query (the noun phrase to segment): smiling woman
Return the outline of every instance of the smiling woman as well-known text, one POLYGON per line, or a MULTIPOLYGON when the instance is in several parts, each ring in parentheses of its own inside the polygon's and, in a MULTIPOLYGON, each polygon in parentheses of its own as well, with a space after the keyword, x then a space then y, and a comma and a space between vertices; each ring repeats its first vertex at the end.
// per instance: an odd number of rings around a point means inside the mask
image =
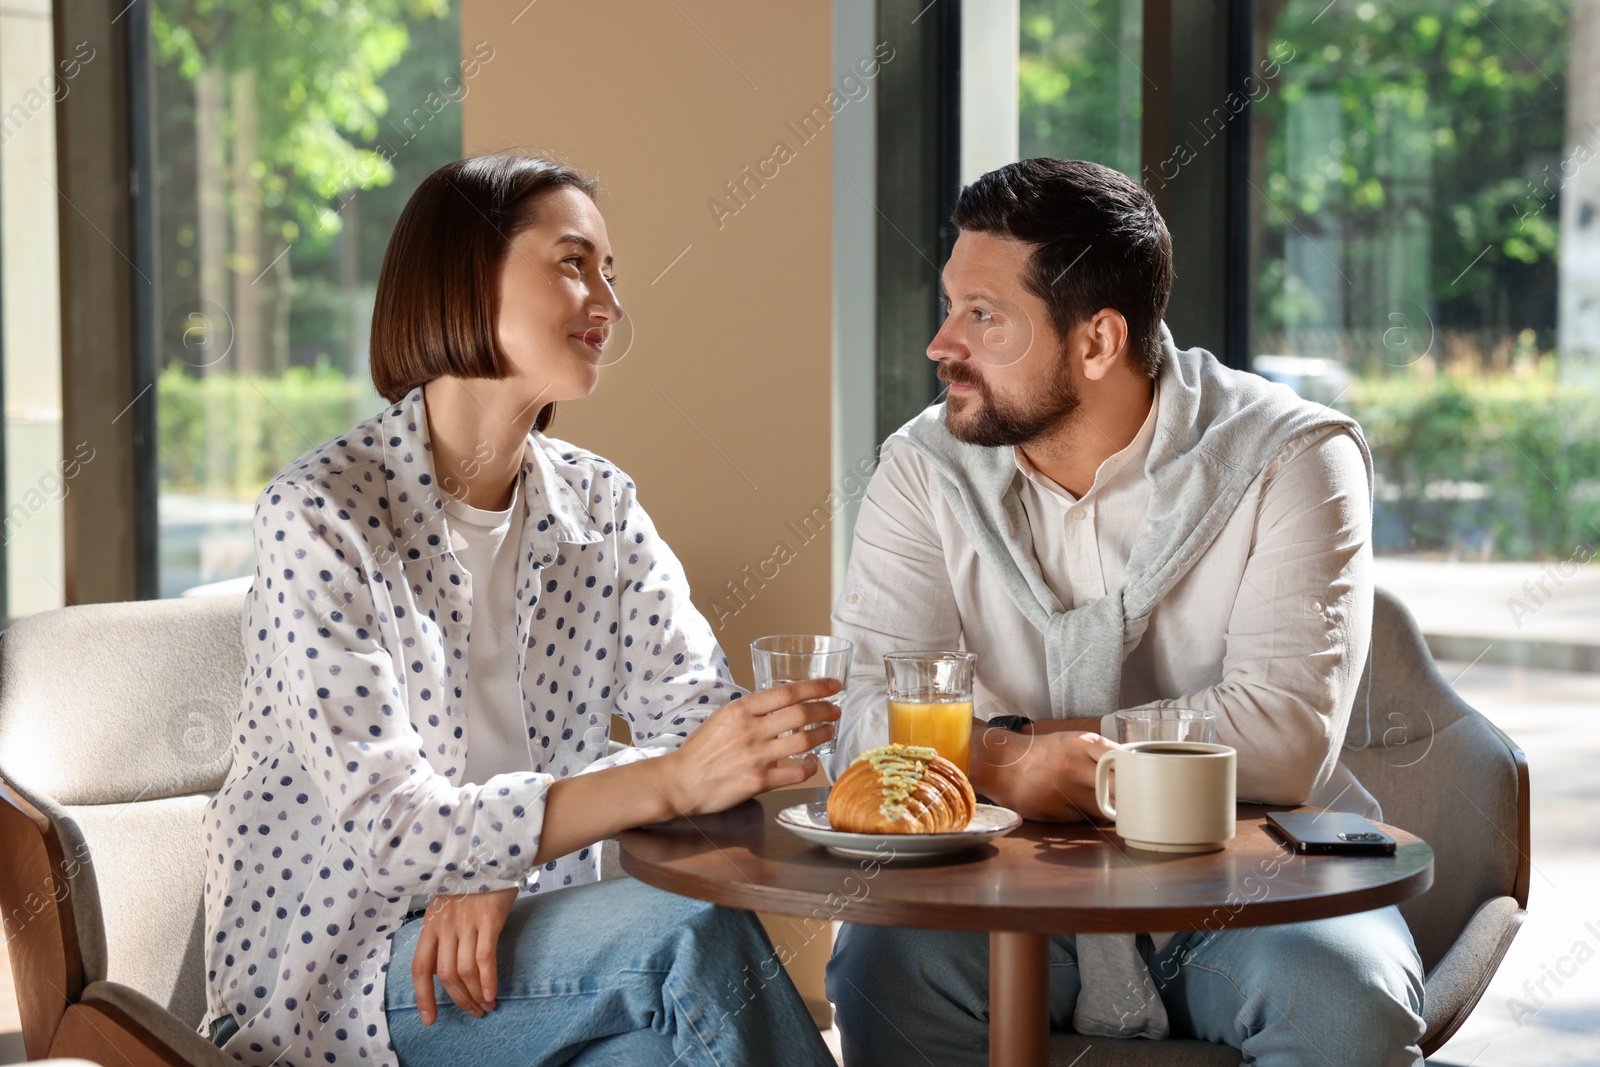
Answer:
POLYGON ((600 355, 622 310, 613 293, 612 257, 604 221, 593 200, 597 184, 570 166, 541 158, 503 154, 467 158, 440 169, 421 184, 398 222, 388 249, 374 312, 371 351, 372 376, 379 393, 392 402, 426 382, 435 461, 443 488, 472 505, 497 511, 507 507, 527 432, 549 428, 557 402, 587 396, 597 385, 600 355), (499 380, 511 388, 487 386, 481 379, 499 380))
MULTIPOLYGON (((603 240, 605 227, 592 201, 598 184, 571 167, 551 161, 507 154, 473 157, 448 165, 422 181, 398 222, 385 255, 384 281, 376 297, 371 345, 372 373, 377 390, 390 402, 441 373, 470 378, 505 378, 514 369, 503 365, 496 342, 497 316, 507 286, 536 301, 543 295, 533 280, 583 271, 573 262, 593 253, 594 240, 581 231, 598 229, 603 240), (517 239, 553 208, 558 220, 541 225, 538 242, 517 239), (539 213, 529 209, 544 194, 561 190, 582 195, 551 198, 539 213), (390 267, 401 262, 409 267, 403 272, 390 267)), ((512 320, 499 326, 519 336, 528 329, 528 315, 515 300, 507 306, 512 320)), ((553 418, 555 397, 547 397, 536 418, 536 428, 544 430, 553 418)), ((607 251, 604 270, 609 274, 611 258, 607 251)))
POLYGON ((212 1040, 248 1064, 290 1055, 335 1064, 498 1063, 494 1050, 515 1049, 515 1061, 612 1062, 830 1062, 802 1000, 784 978, 754 1004, 732 1004, 724 994, 774 949, 754 916, 672 897, 631 880, 598 882, 598 841, 640 825, 725 809, 816 772, 815 758, 789 759, 832 735, 838 682, 818 679, 743 696, 671 550, 659 539, 629 477, 600 456, 545 436, 555 403, 585 397, 597 384, 601 354, 622 310, 614 295, 610 242, 588 177, 548 159, 504 153, 459 160, 424 180, 400 217, 378 281, 371 374, 388 408, 288 464, 259 495, 254 518, 256 570, 242 626, 248 662, 229 776, 205 814, 207 1015, 212 1040), (634 745, 608 755, 607 730, 614 714, 628 722, 634 745))

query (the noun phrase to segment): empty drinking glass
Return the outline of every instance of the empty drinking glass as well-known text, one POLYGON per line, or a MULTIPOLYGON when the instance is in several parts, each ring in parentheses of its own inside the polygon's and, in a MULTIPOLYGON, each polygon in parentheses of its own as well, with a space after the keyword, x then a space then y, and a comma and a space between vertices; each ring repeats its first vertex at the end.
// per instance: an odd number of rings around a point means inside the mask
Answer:
POLYGON ((1116 741, 1123 744, 1144 741, 1189 741, 1211 743, 1215 741, 1217 716, 1215 711, 1167 707, 1122 710, 1115 713, 1117 733, 1116 741))

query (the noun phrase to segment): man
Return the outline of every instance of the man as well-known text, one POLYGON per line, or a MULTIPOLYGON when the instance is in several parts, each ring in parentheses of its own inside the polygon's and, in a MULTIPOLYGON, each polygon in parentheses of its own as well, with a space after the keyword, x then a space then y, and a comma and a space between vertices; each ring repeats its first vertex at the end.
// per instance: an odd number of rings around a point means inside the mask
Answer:
MULTIPOLYGON (((1239 799, 1379 814, 1376 803, 1337 758, 1369 647, 1372 603, 1370 456, 1354 422, 1249 374, 1227 370, 1203 349, 1177 350, 1162 320, 1172 280, 1170 236, 1148 193, 1129 177, 1090 162, 1032 159, 988 173, 963 190, 952 219, 961 231, 941 280, 948 315, 928 350, 948 395, 891 437, 863 504, 833 629, 855 643, 856 657, 832 777, 862 750, 887 742, 881 655, 893 650, 965 647, 978 655, 971 775, 976 791, 1033 819, 1075 821, 1095 811, 1093 773, 1119 708, 1169 706, 1215 710, 1218 741, 1237 748, 1239 799)), ((1420 1064, 1422 967, 1400 913, 1392 907, 1342 918, 1273 927, 1051 939, 1051 1026, 1107 1036, 1190 1036, 1235 1046, 1259 1066, 1420 1064)), ((827 971, 848 1064, 983 1064, 987 1045, 988 941, 983 935, 845 925, 827 971)))

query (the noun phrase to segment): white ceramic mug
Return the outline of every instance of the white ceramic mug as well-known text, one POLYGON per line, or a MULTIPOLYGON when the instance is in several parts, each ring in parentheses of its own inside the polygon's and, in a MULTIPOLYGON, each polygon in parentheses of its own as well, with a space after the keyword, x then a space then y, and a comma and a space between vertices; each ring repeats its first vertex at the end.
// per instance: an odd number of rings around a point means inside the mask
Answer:
POLYGON ((1236 834, 1236 750, 1226 745, 1195 742, 1149 741, 1120 746, 1105 753, 1098 761, 1096 772, 1096 801, 1103 815, 1116 821, 1116 831, 1131 847, 1160 852, 1204 852, 1222 849, 1236 834), (1111 804, 1111 771, 1116 768, 1116 807, 1111 804))

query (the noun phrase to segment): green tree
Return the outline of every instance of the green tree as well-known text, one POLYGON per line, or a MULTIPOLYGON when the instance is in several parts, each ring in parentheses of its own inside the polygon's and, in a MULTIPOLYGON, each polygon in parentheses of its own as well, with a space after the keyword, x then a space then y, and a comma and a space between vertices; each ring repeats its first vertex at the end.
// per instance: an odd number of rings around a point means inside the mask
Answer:
POLYGON ((379 80, 398 63, 410 44, 406 19, 441 18, 451 11, 450 0, 164 0, 151 8, 151 33, 157 62, 178 72, 193 88, 199 282, 198 316, 224 358, 198 361, 208 374, 228 366, 252 373, 282 371, 289 361, 289 325, 293 291, 288 247, 299 246, 302 256, 322 250, 342 228, 336 202, 351 191, 379 187, 393 180, 393 167, 372 145, 389 102, 379 80))
POLYGON ((197 82, 206 70, 254 71, 259 111, 258 159, 254 164, 274 233, 290 241, 306 238, 326 242, 341 226, 333 202, 345 192, 388 184, 394 172, 386 158, 370 146, 378 137, 388 101, 379 79, 399 62, 409 46, 406 18, 442 18, 450 12, 450 0, 162 0, 151 9, 151 26, 157 60, 176 64, 186 79, 197 82))
POLYGON ((1385 330, 1397 304, 1413 305, 1441 329, 1480 331, 1494 343, 1531 326, 1553 341, 1555 269, 1560 237, 1557 184, 1539 181, 1545 166, 1554 169, 1562 149, 1569 0, 1395 0, 1336 4, 1284 2, 1270 31, 1274 52, 1293 52, 1274 91, 1256 106, 1254 129, 1265 201, 1256 205, 1259 246, 1256 328, 1271 335, 1299 322, 1347 332, 1385 330), (1298 279, 1288 245, 1301 248, 1306 266, 1298 279), (1322 270, 1328 284, 1295 287, 1322 270))
POLYGON ((1142 0, 1024 0, 1020 12, 1021 37, 1018 56, 1020 143, 1021 158, 1044 156, 1087 159, 1111 166, 1133 177, 1139 176, 1140 156, 1142 0))

